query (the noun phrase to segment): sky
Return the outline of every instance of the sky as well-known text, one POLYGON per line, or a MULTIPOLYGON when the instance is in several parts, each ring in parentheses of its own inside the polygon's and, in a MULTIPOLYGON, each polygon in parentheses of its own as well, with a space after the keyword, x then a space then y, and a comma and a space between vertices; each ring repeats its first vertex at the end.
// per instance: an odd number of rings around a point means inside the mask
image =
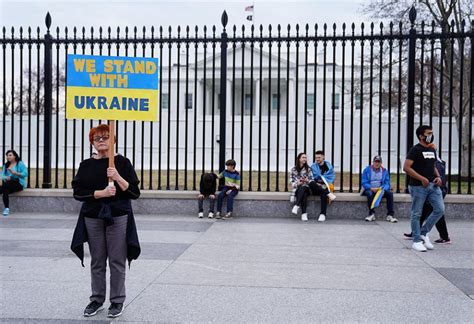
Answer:
POLYGON ((185 1, 155 0, 98 0, 94 1, 80 0, 0 0, 0 26, 6 26, 8 31, 12 27, 27 26, 44 28, 45 15, 49 11, 52 17, 52 28, 79 27, 85 26, 88 31, 92 27, 113 27, 138 26, 140 31, 143 27, 159 26, 176 28, 177 25, 186 26, 208 26, 216 25, 218 32, 221 27, 220 19, 222 13, 225 9, 229 18, 229 26, 238 25, 238 31, 243 23, 249 28, 251 24, 245 17, 252 13, 244 10, 246 6, 254 5, 254 25, 262 24, 266 27, 270 24, 274 25, 281 24, 282 26, 300 24, 300 30, 307 22, 312 28, 316 22, 321 25, 324 23, 341 25, 343 22, 359 24, 366 19, 361 11, 361 4, 365 0, 332 0, 268 1, 264 0, 230 1, 201 1, 189 0, 185 1))

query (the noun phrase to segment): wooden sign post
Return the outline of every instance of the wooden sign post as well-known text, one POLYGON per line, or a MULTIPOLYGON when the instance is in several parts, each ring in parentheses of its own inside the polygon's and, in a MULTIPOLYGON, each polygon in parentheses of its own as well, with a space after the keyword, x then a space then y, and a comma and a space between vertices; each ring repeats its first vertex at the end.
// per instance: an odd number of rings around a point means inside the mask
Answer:
MULTIPOLYGON (((109 168, 115 168, 114 157, 115 159, 115 120, 110 120, 109 123, 109 168)), ((113 186, 114 184, 112 178, 109 178, 109 186, 113 186)))

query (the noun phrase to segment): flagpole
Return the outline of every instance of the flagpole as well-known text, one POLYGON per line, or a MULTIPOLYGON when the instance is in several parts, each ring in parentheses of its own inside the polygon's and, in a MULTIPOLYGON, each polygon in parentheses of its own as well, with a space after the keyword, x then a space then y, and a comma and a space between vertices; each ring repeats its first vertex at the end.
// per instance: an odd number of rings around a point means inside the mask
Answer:
POLYGON ((256 25, 255 24, 255 1, 252 1, 252 24, 256 25))

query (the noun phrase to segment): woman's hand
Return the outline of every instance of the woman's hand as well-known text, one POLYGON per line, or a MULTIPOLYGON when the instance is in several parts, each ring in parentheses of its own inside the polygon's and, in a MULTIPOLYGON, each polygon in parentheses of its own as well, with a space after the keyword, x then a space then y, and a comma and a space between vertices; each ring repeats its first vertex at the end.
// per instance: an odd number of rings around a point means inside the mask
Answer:
POLYGON ((97 199, 113 197, 116 195, 116 187, 114 186, 107 186, 105 189, 101 190, 96 190, 94 193, 94 198, 97 199))
POLYGON ((112 197, 116 195, 116 187, 114 186, 107 186, 103 191, 103 197, 108 198, 108 197, 112 197))
POLYGON ((107 177, 112 179, 114 181, 118 181, 122 179, 122 178, 116 169, 117 168, 113 168, 109 167, 107 170, 107 177))
POLYGON ((17 175, 17 172, 14 171, 13 168, 8 168, 7 170, 13 175, 17 175))

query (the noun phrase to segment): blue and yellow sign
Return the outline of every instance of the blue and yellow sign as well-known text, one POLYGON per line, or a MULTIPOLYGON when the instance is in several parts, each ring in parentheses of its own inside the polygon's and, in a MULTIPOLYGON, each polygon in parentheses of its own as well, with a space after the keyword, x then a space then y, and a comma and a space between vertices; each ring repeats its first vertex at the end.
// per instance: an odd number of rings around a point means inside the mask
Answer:
POLYGON ((158 93, 158 58, 122 57, 80 55, 67 55, 67 85, 66 118, 71 119, 133 120, 150 121, 157 121, 158 93))

